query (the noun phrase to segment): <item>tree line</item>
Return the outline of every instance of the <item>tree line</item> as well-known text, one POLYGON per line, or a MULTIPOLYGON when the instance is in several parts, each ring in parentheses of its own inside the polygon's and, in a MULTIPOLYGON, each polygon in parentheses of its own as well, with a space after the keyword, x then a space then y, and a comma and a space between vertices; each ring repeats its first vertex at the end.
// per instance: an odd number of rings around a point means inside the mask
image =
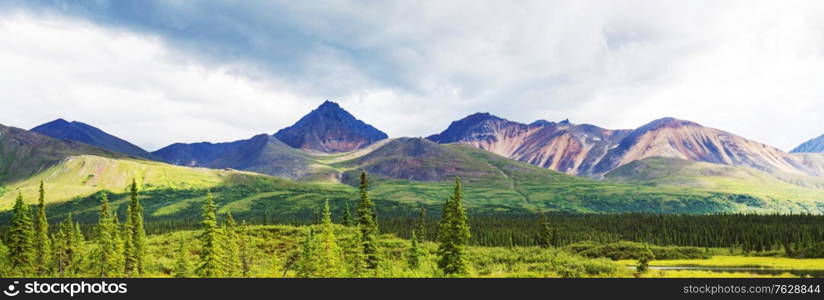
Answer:
MULTIPOLYGON (((824 241, 824 216, 805 214, 788 215, 774 214, 719 214, 701 215, 628 213, 624 214, 591 214, 587 215, 573 214, 491 215, 473 215, 469 221, 474 233, 470 241, 470 245, 487 246, 538 246, 549 244, 555 247, 561 247, 583 241, 592 241, 600 243, 611 243, 621 241, 632 241, 665 246, 685 246, 738 249, 746 253, 773 251, 784 251, 790 256, 799 251, 813 246, 824 241)), ((383 229, 405 238, 410 237, 413 229, 418 227, 412 217, 385 219, 383 229)), ((429 222, 426 227, 437 227, 437 223, 429 222)), ((434 240, 437 236, 430 234, 425 239, 434 240)))

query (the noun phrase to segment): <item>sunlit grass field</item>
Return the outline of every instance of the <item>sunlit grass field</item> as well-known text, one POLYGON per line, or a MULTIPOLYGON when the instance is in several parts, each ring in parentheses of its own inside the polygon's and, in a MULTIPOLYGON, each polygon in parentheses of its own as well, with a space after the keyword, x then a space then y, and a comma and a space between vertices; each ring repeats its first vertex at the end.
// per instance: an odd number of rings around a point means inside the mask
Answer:
MULTIPOLYGON (((666 260, 654 260, 650 262, 650 266, 675 266, 698 267, 712 267, 725 268, 730 267, 753 268, 783 269, 788 270, 824 270, 824 258, 820 259, 805 259, 781 257, 736 256, 717 255, 707 259, 666 260)), ((629 260, 621 260, 616 263, 627 265, 637 264, 637 262, 629 260)))

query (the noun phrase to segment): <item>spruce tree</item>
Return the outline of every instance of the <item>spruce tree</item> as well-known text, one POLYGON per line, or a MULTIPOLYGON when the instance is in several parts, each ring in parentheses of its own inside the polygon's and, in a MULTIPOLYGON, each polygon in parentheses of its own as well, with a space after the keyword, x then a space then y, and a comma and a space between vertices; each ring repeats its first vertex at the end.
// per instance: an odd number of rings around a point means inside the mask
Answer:
POLYGON ((552 245, 553 239, 553 232, 550 227, 549 221, 545 214, 541 213, 541 232, 540 236, 539 243, 542 248, 550 248, 553 244, 552 245))
POLYGON ((418 219, 417 222, 417 226, 415 230, 417 234, 417 238, 419 243, 425 241, 427 232, 426 229, 426 208, 422 207, 421 207, 419 211, 418 219))
POLYGON ((72 273, 76 276, 80 274, 82 268, 85 264, 87 258, 84 252, 85 237, 81 230, 79 222, 74 222, 74 229, 72 234, 73 246, 72 252, 74 253, 72 264, 72 273))
POLYGON ((113 254, 112 261, 113 266, 110 272, 110 277, 119 277, 123 276, 124 272, 125 257, 124 254, 125 248, 124 250, 125 245, 122 233, 121 232, 121 226, 116 209, 112 211, 111 218, 111 222, 112 244, 114 248, 113 254))
POLYGON ((361 234, 361 230, 355 230, 353 236, 347 242, 344 253, 346 259, 348 276, 351 277, 361 277, 364 273, 366 269, 365 257, 363 251, 361 234))
POLYGON ((125 224, 124 222, 122 230, 123 244, 123 251, 124 273, 127 277, 132 275, 134 273, 136 262, 134 254, 133 221, 132 204, 127 205, 125 224))
POLYGON ((52 248, 53 270, 55 277, 61 278, 66 277, 68 261, 67 257, 67 252, 68 236, 64 234, 63 230, 63 222, 58 225, 58 231, 52 235, 52 248))
POLYGON ((412 230, 411 243, 409 250, 407 252, 407 264, 410 269, 417 269, 420 264, 420 257, 421 253, 418 242, 418 237, 415 230, 412 230))
POLYGON ((334 232, 329 204, 328 200, 326 200, 322 219, 321 244, 319 248, 319 262, 318 271, 315 277, 330 278, 340 277, 343 272, 343 262, 341 250, 338 245, 334 232))
POLYGON ((360 184, 359 188, 360 202, 357 210, 358 218, 358 224, 361 235, 361 239, 365 268, 371 270, 377 270, 380 261, 380 257, 378 252, 377 243, 378 227, 376 219, 376 211, 375 206, 368 196, 368 180, 366 172, 362 172, 360 178, 360 184))
POLYGON ((249 229, 245 222, 240 226, 239 235, 239 240, 238 244, 239 248, 239 253, 241 264, 241 273, 242 277, 247 278, 251 276, 251 268, 254 263, 254 255, 252 252, 252 248, 253 243, 251 235, 249 233, 249 229))
POLYGON ((71 211, 66 215, 66 219, 58 226, 58 231, 52 240, 54 252, 53 256, 56 275, 59 277, 71 277, 76 276, 80 268, 81 256, 82 238, 78 236, 79 228, 74 224, 71 211))
POLYGON ((189 252, 185 242, 185 239, 181 237, 180 239, 174 270, 174 278, 187 278, 191 276, 191 271, 192 267, 190 262, 188 258, 189 252))
POLYGON ((200 238, 202 244, 202 248, 200 252, 200 259, 197 270, 197 274, 201 277, 206 278, 217 278, 223 276, 222 268, 223 270, 220 242, 220 232, 217 224, 216 209, 211 192, 207 194, 207 200, 203 208, 202 232, 200 238))
POLYGON ((22 277, 32 275, 33 272, 35 249, 33 244, 34 240, 34 232, 31 217, 31 212, 29 206, 23 203, 22 195, 19 192, 13 210, 8 233, 8 253, 10 262, 10 266, 15 273, 22 277))
POLYGON ((239 239, 237 225, 231 213, 227 213, 226 222, 223 228, 222 243, 222 251, 225 257, 221 260, 224 262, 224 276, 229 277, 240 277, 242 274, 242 263, 239 254, 239 239))
POLYGON ((350 210, 349 201, 345 199, 344 204, 344 210, 342 215, 341 224, 348 227, 352 226, 352 218, 350 210))
POLYGON ((319 249, 319 244, 315 236, 314 229, 310 227, 307 235, 301 246, 301 252, 297 261, 296 264, 297 277, 302 278, 309 278, 313 277, 318 273, 319 265, 319 258, 317 254, 319 249))
POLYGON ((119 256, 118 252, 119 248, 118 243, 120 243, 119 238, 117 238, 118 230, 114 221, 116 217, 110 211, 107 194, 104 190, 101 194, 101 203, 97 228, 98 234, 97 243, 97 247, 98 258, 96 262, 97 270, 96 275, 104 278, 117 276, 120 273, 116 271, 120 268, 119 256))
POLYGON ((456 177, 454 193, 452 197, 448 198, 444 206, 443 218, 439 230, 439 247, 438 252, 439 256, 438 265, 445 275, 450 276, 463 276, 468 274, 468 262, 466 257, 465 248, 469 241, 470 237, 470 233, 466 213, 462 205, 463 196, 461 190, 461 182, 459 177, 456 177))
POLYGON ((38 211, 35 226, 34 240, 35 254, 35 259, 34 263, 37 275, 44 276, 48 274, 50 270, 49 266, 51 262, 50 256, 51 248, 48 232, 49 230, 49 226, 45 210, 45 193, 44 184, 41 180, 39 190, 38 211))
POLYGON ((129 248, 126 253, 127 267, 127 273, 131 276, 142 276, 144 273, 146 246, 146 236, 143 217, 143 209, 139 201, 137 184, 134 178, 130 190, 129 216, 127 219, 127 225, 130 237, 129 248))

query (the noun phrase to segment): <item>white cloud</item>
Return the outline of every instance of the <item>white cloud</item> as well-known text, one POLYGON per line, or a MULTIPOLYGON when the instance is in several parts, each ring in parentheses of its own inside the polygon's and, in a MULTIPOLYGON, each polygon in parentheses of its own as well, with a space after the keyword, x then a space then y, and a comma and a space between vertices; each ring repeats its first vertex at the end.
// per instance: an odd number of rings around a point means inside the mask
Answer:
MULTIPOLYGON (((488 111, 513 120, 527 122, 541 118, 590 123, 610 128, 630 128, 667 115, 687 119, 787 149, 824 132, 824 86, 818 82, 824 77, 824 4, 811 1, 501 1, 360 2, 356 1, 261 3, 207 2, 211 10, 224 12, 221 40, 190 39, 141 26, 85 21, 55 15, 20 13, 0 19, 0 69, 20 71, 0 73, 0 90, 4 91, 0 124, 29 127, 56 117, 85 121, 151 149, 176 141, 227 141, 287 126, 326 98, 337 100, 353 114, 393 136, 423 136, 440 131, 452 121, 477 111, 488 111), (226 40, 247 41, 247 50, 226 40), (303 49, 279 51, 286 43, 303 49), (242 30, 241 38, 232 38, 231 30, 242 30)), ((204 24, 195 2, 182 9, 170 4, 155 22, 168 19, 183 27, 204 24)))
POLYGON ((309 110, 312 105, 286 88, 277 86, 274 81, 258 82, 232 74, 243 65, 204 66, 189 62, 168 49, 155 37, 107 29, 85 22, 53 16, 44 17, 16 14, 0 19, 0 70, 0 88, 3 92, 0 118, 5 125, 27 128, 58 118, 86 122, 150 149, 155 149, 173 142, 226 141, 247 138, 259 133, 272 133, 296 120, 296 112, 309 110))

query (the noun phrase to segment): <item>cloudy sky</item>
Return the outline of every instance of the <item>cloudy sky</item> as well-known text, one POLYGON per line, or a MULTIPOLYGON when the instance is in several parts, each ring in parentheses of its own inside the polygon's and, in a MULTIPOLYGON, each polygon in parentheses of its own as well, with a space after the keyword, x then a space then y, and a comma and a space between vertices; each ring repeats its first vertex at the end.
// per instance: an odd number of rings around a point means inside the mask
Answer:
POLYGON ((452 121, 482 110, 522 123, 542 119, 589 123, 609 128, 633 128, 665 116, 687 119, 789 150, 805 140, 824 134, 824 1, 403 1, 229 1, 163 0, 29 1, 7 0, 0 5, 0 124, 28 128, 59 117, 86 122, 153 151, 172 142, 230 141, 273 132, 291 124, 327 98, 338 102, 354 115, 393 136, 424 136, 444 130, 452 121))

